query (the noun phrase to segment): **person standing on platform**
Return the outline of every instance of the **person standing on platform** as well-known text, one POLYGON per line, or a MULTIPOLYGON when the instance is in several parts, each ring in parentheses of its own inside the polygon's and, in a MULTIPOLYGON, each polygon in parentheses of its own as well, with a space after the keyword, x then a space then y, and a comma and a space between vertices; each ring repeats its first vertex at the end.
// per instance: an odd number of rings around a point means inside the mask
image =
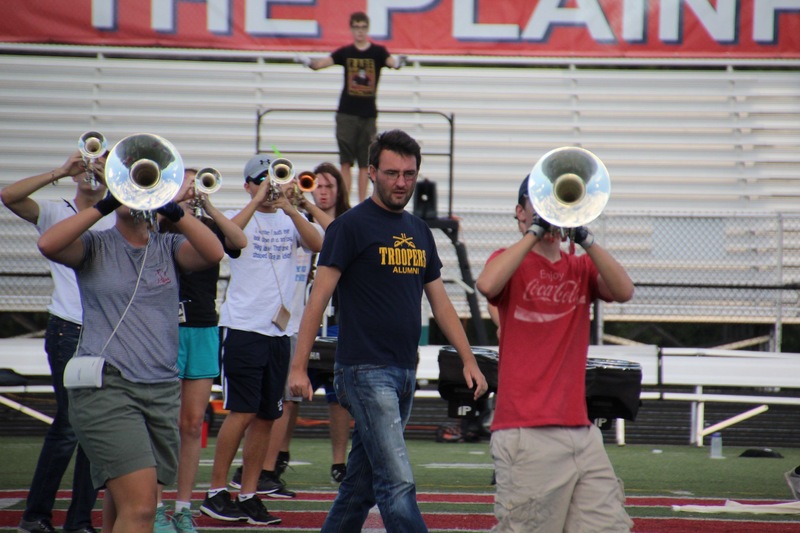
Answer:
POLYGON ((372 196, 332 222, 327 230, 311 294, 301 321, 296 352, 289 379, 292 394, 311 399, 314 392, 307 373, 309 358, 324 311, 335 289, 339 292, 339 331, 333 380, 339 402, 349 410, 355 421, 346 474, 322 529, 323 533, 360 531, 372 507, 377 503, 388 533, 427 532, 416 499, 416 488, 403 433, 410 414, 415 390, 418 346, 421 330, 421 298, 424 290, 438 324, 463 361, 465 380, 477 399, 487 391, 487 383, 477 364, 460 321, 446 293, 440 273, 441 266, 432 232, 425 222, 404 210, 413 193, 421 161, 420 145, 404 131, 394 130, 381 133, 370 147, 369 173, 374 186, 372 196))
MULTIPOLYGON (((45 344, 55 397, 56 413, 45 437, 20 523, 17 528, 20 533, 55 533, 52 523, 52 511, 62 478, 77 447, 72 486, 72 497, 63 527, 67 533, 94 533, 91 515, 98 494, 92 485, 89 461, 75 434, 68 416, 68 396, 63 384, 64 368, 75 352, 82 327, 82 312, 80 296, 74 271, 56 262, 49 261, 54 288, 48 310, 49 315, 45 338, 45 344)), ((0 193, 4 205, 20 218, 34 224, 40 235, 56 223, 76 213, 90 208, 105 196, 106 188, 102 181, 103 156, 91 164, 98 174, 94 179, 87 173, 87 164, 77 150, 60 167, 19 181, 4 188, 0 193), (71 178, 75 185, 75 195, 72 200, 36 201, 30 195, 63 178, 71 178)), ((100 230, 112 227, 116 217, 107 217, 99 220, 92 229, 100 230)))
POLYGON ((406 56, 391 56, 385 47, 371 42, 369 38, 369 17, 363 12, 351 13, 349 24, 353 37, 353 43, 339 48, 327 57, 313 59, 298 55, 295 60, 313 70, 318 70, 335 65, 344 66, 344 81, 336 115, 336 133, 342 174, 349 194, 352 188, 352 168, 354 163, 358 163, 358 202, 363 201, 367 197, 368 179, 368 149, 377 132, 377 118, 378 114, 376 101, 381 69, 385 67, 400 69, 406 62, 406 56))
POLYGON ((624 268, 596 242, 592 233, 585 227, 575 228, 575 242, 586 251, 584 255, 572 255, 561 250, 562 237, 534 209, 528 194, 527 176, 519 188, 516 210, 517 222, 527 228, 518 242, 491 255, 477 281, 476 288, 497 308, 502 334, 499 339, 498 388, 492 425, 491 448, 495 468, 497 489, 495 502, 496 532, 545 531, 551 532, 580 531, 628 532, 633 525, 624 508, 624 492, 605 451, 600 430, 588 418, 584 383, 590 331, 590 306, 597 297, 607 301, 625 302, 633 298, 634 286, 624 268))

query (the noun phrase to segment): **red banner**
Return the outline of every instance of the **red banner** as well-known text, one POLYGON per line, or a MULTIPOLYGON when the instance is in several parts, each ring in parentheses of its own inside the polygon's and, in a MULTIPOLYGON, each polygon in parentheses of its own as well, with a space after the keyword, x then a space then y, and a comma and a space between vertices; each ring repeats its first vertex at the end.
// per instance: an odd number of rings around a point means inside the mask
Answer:
POLYGON ((436 55, 496 55, 542 57, 737 58, 767 59, 800 57, 800 0, 357 0, 15 0, 2 0, 4 14, 0 20, 0 42, 279 51, 329 51, 352 41, 348 25, 350 12, 363 10, 371 17, 370 39, 385 45, 393 53, 436 55))

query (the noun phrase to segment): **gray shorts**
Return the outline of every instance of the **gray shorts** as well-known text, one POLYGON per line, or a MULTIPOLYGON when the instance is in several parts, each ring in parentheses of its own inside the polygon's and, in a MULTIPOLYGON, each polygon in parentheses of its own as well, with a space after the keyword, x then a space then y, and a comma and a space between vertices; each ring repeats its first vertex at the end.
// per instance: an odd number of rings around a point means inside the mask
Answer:
POLYGON ((366 169, 368 165, 368 148, 377 135, 377 119, 360 117, 341 113, 336 113, 336 135, 339 151, 340 164, 347 163, 352 165, 356 161, 360 169, 366 169))
POLYGON ((91 475, 94 488, 103 488, 108 480, 146 468, 155 467, 159 484, 166 485, 174 483, 177 471, 179 442, 178 422, 180 402, 180 381, 150 384, 136 383, 124 379, 115 368, 106 364, 102 388, 69 389, 69 417, 80 443, 91 463, 91 475))

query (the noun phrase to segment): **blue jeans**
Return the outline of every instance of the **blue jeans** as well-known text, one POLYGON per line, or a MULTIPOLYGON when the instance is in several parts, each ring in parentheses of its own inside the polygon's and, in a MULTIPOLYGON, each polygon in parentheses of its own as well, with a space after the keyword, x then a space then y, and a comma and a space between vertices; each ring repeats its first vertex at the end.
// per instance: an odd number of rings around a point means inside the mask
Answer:
POLYGON ((89 460, 78 443, 77 437, 68 419, 68 405, 67 392, 63 385, 64 368, 76 350, 81 326, 50 314, 45 339, 45 350, 48 356, 57 409, 54 420, 45 437, 29 492, 23 517, 25 521, 52 520, 52 509, 63 476, 77 446, 78 450, 75 463, 72 490, 72 500, 65 519, 64 529, 78 529, 92 525, 91 512, 96 502, 97 492, 92 485, 89 460))
POLYGON ((408 453, 404 439, 404 429, 410 415, 415 387, 415 371, 382 365, 341 365, 336 363, 334 373, 334 384, 339 401, 351 414, 355 421, 350 452, 347 463, 347 473, 339 488, 337 496, 322 528, 323 533, 349 533, 361 530, 371 508, 377 503, 387 533, 419 533, 428 531, 416 501, 416 489, 408 453))

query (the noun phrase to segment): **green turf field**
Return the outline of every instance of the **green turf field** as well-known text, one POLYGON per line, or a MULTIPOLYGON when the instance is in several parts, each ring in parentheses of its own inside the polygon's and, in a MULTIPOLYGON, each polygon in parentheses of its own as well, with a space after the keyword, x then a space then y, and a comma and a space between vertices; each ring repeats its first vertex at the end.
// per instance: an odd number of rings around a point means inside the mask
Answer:
MULTIPOLYGON (((724 447, 725 459, 710 459, 708 449, 689 446, 654 446, 630 445, 622 447, 609 445, 607 449, 618 475, 624 481, 627 497, 657 496, 753 500, 791 500, 791 495, 783 478, 784 472, 800 464, 800 448, 776 449, 784 458, 743 458, 738 456, 747 448, 724 447)), ((488 443, 437 443, 432 440, 408 440, 419 493, 442 492, 493 494, 491 459, 488 452, 488 443)), ((337 488, 329 479, 330 445, 326 439, 296 438, 292 445, 291 465, 284 477, 291 489, 304 492, 333 492, 337 488)), ((0 490, 27 489, 41 444, 42 437, 0 437, 0 490)), ((326 512, 330 505, 327 501, 267 500, 271 512, 303 510, 326 512)), ((421 503, 422 512, 492 513, 491 502, 479 505, 421 503)), ((208 487, 215 441, 212 437, 203 453, 197 488, 198 492, 208 487)), ((668 507, 656 512, 655 516, 675 514, 668 507)), ((761 520, 794 520, 794 517, 777 516, 761 520)), ((70 471, 64 477, 62 488, 69 489, 70 471)), ((629 511, 634 520, 640 513, 635 507, 629 511)), ((21 510, 23 503, 18 501, 13 507, 21 510)), ((647 516, 654 516, 654 510, 647 510, 647 516)), ((0 531, 13 531, 9 527, 0 531)))
MULTIPOLYGON (((631 445, 621 447, 609 445, 607 449, 618 475, 624 481, 627 495, 692 495, 698 497, 789 499, 791 495, 783 479, 784 472, 800 464, 800 448, 776 449, 784 458, 742 458, 738 456, 747 448, 724 447, 725 459, 711 459, 707 448, 688 446, 653 446, 631 445)), ((493 492, 490 482, 492 471, 488 443, 437 443, 433 441, 409 440, 408 444, 419 491, 493 492)), ((329 478, 330 446, 326 439, 296 438, 292 444, 292 465, 285 476, 290 487, 296 490, 334 490, 329 478)), ((39 437, 0 437, 0 489, 23 489, 28 488, 43 438, 39 437)), ((197 488, 208 487, 215 440, 211 438, 202 456, 197 488)), ((70 471, 64 477, 63 488, 68 489, 71 476, 70 471)))

